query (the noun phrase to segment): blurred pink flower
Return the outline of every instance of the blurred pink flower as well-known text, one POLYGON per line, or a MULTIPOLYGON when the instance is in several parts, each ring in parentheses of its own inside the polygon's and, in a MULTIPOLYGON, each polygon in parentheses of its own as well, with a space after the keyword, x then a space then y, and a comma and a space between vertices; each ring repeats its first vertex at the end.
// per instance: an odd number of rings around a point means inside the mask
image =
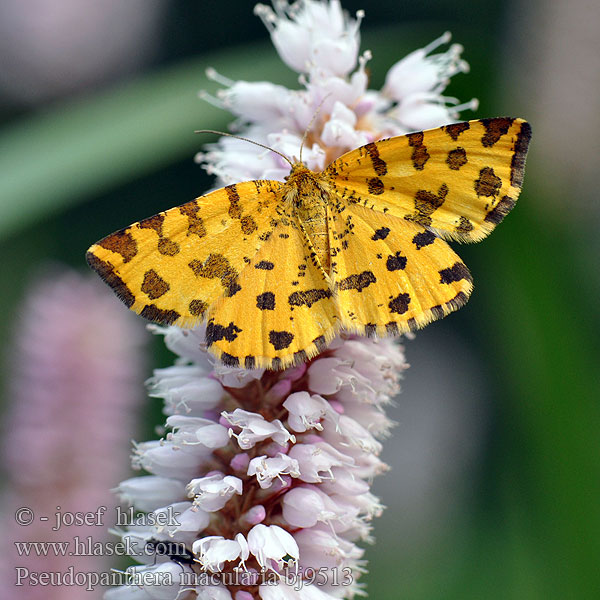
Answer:
POLYGON ((3 0, 0 4, 0 95, 8 96, 14 101, 27 104, 47 101, 76 91, 95 86, 119 75, 127 74, 149 59, 157 48, 161 20, 166 4, 166 0, 103 0, 99 2, 82 2, 75 0, 3 0))
MULTIPOLYGON (((124 460, 129 451, 129 441, 134 431, 135 413, 139 406, 143 367, 142 326, 121 308, 100 282, 71 271, 57 270, 32 286, 23 304, 9 365, 10 394, 11 404, 5 419, 3 446, 6 483, 3 501, 4 523, 3 548, 1 553, 3 598, 53 599, 82 598, 83 590, 80 585, 59 586, 30 585, 24 571, 66 573, 71 565, 76 571, 107 572, 111 566, 106 556, 70 556, 67 552, 78 552, 75 535, 82 544, 107 542, 107 528, 114 520, 114 500, 109 490, 125 475, 124 460), (30 556, 20 556, 14 542, 69 542, 66 556, 57 555, 51 550, 44 556, 33 550, 30 556), (93 513, 103 506, 108 508, 92 524, 65 526, 56 531, 55 513, 93 513), (35 519, 30 526, 19 526, 15 521, 15 512, 22 506, 32 508, 35 519), (21 568, 23 586, 17 586, 17 568, 21 568)), ((84 597, 99 598, 101 589, 84 597)))

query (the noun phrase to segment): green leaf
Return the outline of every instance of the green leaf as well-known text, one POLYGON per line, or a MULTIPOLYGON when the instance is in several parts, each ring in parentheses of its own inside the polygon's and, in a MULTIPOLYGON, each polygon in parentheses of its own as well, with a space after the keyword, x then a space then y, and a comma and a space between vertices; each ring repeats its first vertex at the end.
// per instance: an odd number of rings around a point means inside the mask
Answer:
POLYGON ((26 226, 62 209, 85 196, 96 195, 121 183, 187 156, 191 159, 207 140, 193 134, 194 129, 207 128, 224 130, 232 119, 231 114, 198 99, 198 91, 205 88, 214 89, 216 85, 207 79, 204 71, 209 65, 232 79, 260 80, 268 76, 270 80, 293 84, 297 76, 283 65, 270 45, 265 43, 198 58, 152 74, 95 97, 83 99, 25 119, 4 130, 0 138, 0 199, 2 211, 0 222, 0 237, 17 228, 26 226))

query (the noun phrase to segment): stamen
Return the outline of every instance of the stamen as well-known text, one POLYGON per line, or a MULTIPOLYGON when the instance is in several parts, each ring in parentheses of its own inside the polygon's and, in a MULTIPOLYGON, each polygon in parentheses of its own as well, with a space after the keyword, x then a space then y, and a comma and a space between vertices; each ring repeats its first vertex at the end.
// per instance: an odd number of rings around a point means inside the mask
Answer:
POLYGON ((450 31, 446 31, 444 34, 427 45, 421 49, 424 54, 428 54, 437 48, 443 45, 448 43, 451 39, 452 35, 450 31))
POLYGON ((221 109, 225 109, 224 103, 221 100, 204 90, 200 90, 198 93, 198 97, 203 100, 216 107, 221 109))
POLYGON ((208 67, 205 71, 207 78, 220 84, 224 86, 229 87, 233 86, 236 83, 232 80, 231 80, 217 72, 214 68, 208 67))
POLYGON ((479 101, 477 98, 473 98, 469 101, 452 107, 452 111, 460 112, 466 110, 470 110, 474 111, 478 109, 479 105, 479 101))

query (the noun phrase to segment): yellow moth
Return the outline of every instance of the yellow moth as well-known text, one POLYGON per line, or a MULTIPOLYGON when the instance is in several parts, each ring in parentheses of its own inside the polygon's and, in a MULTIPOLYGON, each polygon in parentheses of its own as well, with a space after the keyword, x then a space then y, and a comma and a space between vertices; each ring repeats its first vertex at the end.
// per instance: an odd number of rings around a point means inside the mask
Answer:
POLYGON ((191 328, 206 320, 206 342, 208 349, 229 366, 279 369, 304 361, 322 351, 340 330, 371 336, 388 336, 418 329, 465 304, 473 287, 468 269, 444 240, 477 241, 487 236, 512 208, 520 192, 531 129, 527 122, 509 117, 469 121, 370 143, 343 155, 318 174, 296 161, 285 181, 256 180, 230 185, 122 229, 94 244, 87 253, 87 261, 129 308, 153 322, 191 328))

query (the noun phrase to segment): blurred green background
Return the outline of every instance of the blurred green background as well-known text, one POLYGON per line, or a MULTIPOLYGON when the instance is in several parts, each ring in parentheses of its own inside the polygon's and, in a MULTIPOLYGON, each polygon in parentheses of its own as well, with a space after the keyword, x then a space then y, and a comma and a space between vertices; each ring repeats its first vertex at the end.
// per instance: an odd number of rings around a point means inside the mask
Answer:
MULTIPOLYGON (((479 97, 480 109, 462 117, 521 116, 533 123, 533 142, 519 205, 487 241, 457 249, 475 277, 476 291, 466 308, 419 333, 406 347, 410 369, 391 415, 399 424, 383 455, 393 470, 374 485, 388 510, 375 524, 376 543, 369 549, 368 596, 380 600, 600 598, 600 427, 598 294, 600 290, 598 218, 600 211, 595 182, 598 169, 599 87, 598 7, 582 0, 569 3, 484 1, 459 4, 444 0, 423 2, 343 2, 350 12, 365 8, 361 49, 372 49, 371 88, 380 88, 388 68, 401 57, 449 30, 463 47, 472 73, 455 77, 446 93, 464 100, 479 97)), ((230 115, 199 100, 198 89, 216 90, 203 73, 209 65, 231 79, 269 80, 297 88, 297 77, 280 62, 259 19, 252 15, 253 3, 231 0, 227 3, 156 0, 99 3, 102 17, 89 18, 89 4, 66 1, 26 3, 5 0, 0 9, 0 198, 1 330, 5 355, 11 354, 10 337, 24 288, 39 266, 51 258, 85 271, 84 252, 91 243, 120 227, 195 197, 211 187, 211 180, 192 159, 209 139, 193 134, 194 128, 226 129, 230 115), (11 30, 11 17, 36 35, 11 30), (61 10, 71 33, 60 31, 61 10)), ((159 403, 150 401, 139 439, 150 438, 161 419, 159 403)), ((154 344, 154 366, 164 366, 171 360, 159 342, 154 344)))

